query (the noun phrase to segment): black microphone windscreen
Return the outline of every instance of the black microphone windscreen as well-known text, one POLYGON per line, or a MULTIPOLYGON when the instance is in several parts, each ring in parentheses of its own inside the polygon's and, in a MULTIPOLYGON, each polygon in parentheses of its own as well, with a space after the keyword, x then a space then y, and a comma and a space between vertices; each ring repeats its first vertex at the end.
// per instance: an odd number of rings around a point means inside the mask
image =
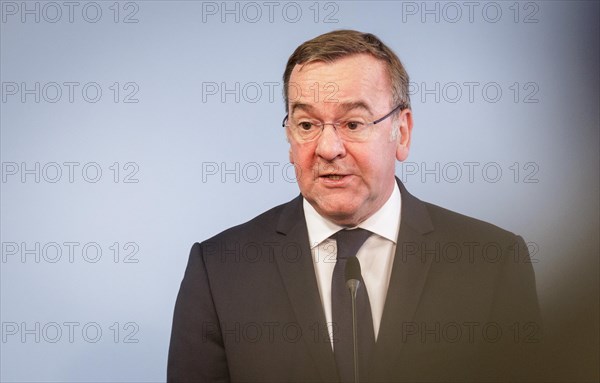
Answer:
POLYGON ((345 269, 345 278, 346 282, 350 280, 356 280, 360 281, 361 279, 361 270, 360 263, 356 256, 353 256, 348 258, 345 269))

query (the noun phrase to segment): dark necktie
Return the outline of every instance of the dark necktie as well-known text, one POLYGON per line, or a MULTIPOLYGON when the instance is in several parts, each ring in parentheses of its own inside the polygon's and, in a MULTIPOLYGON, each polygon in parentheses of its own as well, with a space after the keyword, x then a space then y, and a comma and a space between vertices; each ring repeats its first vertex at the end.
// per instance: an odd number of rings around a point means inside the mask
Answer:
MULTIPOLYGON (((363 229, 356 229, 352 230, 342 230, 333 235, 337 243, 337 259, 332 278, 332 308, 334 353, 340 382, 354 382, 353 345, 352 322, 351 295, 345 283, 345 268, 348 258, 356 256, 357 252, 372 233, 363 229)), ((369 357, 375 343, 371 311, 369 300, 366 288, 361 276, 361 281, 356 300, 359 373, 361 383, 365 382, 367 377, 369 357)))

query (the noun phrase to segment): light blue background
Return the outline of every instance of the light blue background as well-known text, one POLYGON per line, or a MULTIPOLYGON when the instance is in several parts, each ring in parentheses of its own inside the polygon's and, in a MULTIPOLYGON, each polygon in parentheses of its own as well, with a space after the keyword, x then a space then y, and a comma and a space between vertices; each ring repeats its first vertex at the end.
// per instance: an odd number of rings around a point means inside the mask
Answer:
POLYGON ((471 19, 465 3, 367 1, 254 3, 185 1, 77 2, 71 23, 64 2, 3 2, 0 43, 2 184, 1 189, 1 310, 2 332, 0 378, 3 382, 56 381, 154 382, 164 380, 173 306, 191 245, 292 198, 299 192, 287 163, 287 144, 280 123, 284 113, 280 81, 287 58, 302 41, 334 29, 351 28, 375 33, 400 55, 413 81, 414 134, 409 162, 396 168, 410 191, 421 199, 491 222, 524 236, 535 248, 537 283, 546 322, 548 349, 557 359, 547 370, 556 381, 598 380, 599 126, 599 2, 475 2, 471 19), (79 82, 71 103, 64 85, 62 98, 54 103, 51 83, 79 82), (103 94, 97 103, 87 102, 80 93, 84 83, 99 84, 103 94), (80 171, 89 162, 103 169, 99 182, 86 182, 80 171), (21 100, 22 83, 32 89, 37 81, 48 93, 36 103, 32 94, 21 100), (103 251, 97 262, 84 259, 80 249, 91 242, 103 251), (14 253, 12 244, 33 248, 40 243, 39 264, 33 254, 14 253), (123 263, 129 241, 137 245, 136 263, 123 263), (40 183, 30 173, 22 183, 22 163, 32 170, 40 162, 40 183), (71 183, 64 162, 79 162, 71 183), (64 251, 55 264, 44 258, 54 257, 53 242, 64 251), (78 243, 71 263, 64 242, 78 243), (110 86, 117 81, 121 90, 115 104, 110 86), (137 86, 136 104, 122 101, 137 86), (465 82, 477 82, 471 103, 465 82), (465 162, 477 162, 471 183, 465 162), (65 322, 76 322, 72 343, 65 322), (114 262, 113 242, 121 247, 119 262, 114 262), (60 164, 63 174, 52 184, 56 169, 51 163, 60 164), (23 6, 39 11, 39 23, 35 14, 22 14, 23 6), (494 86, 502 90, 501 98, 492 103, 494 86), (97 22, 89 22, 98 7, 103 12, 97 22), (498 167, 503 173, 497 182, 491 181, 498 167), (423 93, 421 88, 434 89, 439 82, 439 92, 423 93), (221 89, 215 94, 207 93, 215 83, 221 89), (122 182, 132 170, 134 183, 122 182), (121 169, 115 183, 113 163, 121 169), (92 343, 97 326, 103 333, 92 343), (516 181, 513 163, 521 169, 516 181), (222 93, 222 82, 233 94, 222 93), (20 89, 13 96, 10 82, 20 89), (514 82, 521 88, 516 100, 514 82), (55 4, 64 12, 58 19, 55 4), (492 86, 485 98, 481 89, 492 86), (59 337, 52 322, 63 330, 59 337), (93 329, 82 335, 84 324, 93 329))

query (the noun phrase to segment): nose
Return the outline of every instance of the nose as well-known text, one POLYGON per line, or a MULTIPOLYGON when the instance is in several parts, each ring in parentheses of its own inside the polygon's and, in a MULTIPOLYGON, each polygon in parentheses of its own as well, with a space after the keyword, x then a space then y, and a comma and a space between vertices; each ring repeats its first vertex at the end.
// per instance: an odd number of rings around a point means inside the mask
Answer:
POLYGON ((346 152, 345 148, 344 143, 338 135, 336 130, 333 124, 325 124, 325 125, 321 134, 318 138, 317 146, 315 152, 318 156, 328 161, 332 161, 336 158, 345 156, 346 152))

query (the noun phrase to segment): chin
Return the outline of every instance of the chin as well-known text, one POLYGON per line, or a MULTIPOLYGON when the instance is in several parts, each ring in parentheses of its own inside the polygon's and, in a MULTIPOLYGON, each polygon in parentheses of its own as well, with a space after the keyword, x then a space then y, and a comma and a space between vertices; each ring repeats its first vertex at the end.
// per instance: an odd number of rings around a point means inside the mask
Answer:
POLYGON ((354 226, 359 223, 358 220, 358 211, 350 206, 346 205, 337 205, 335 206, 329 206, 326 208, 319 207, 317 210, 321 215, 327 218, 333 222, 339 225, 350 226, 354 226))

